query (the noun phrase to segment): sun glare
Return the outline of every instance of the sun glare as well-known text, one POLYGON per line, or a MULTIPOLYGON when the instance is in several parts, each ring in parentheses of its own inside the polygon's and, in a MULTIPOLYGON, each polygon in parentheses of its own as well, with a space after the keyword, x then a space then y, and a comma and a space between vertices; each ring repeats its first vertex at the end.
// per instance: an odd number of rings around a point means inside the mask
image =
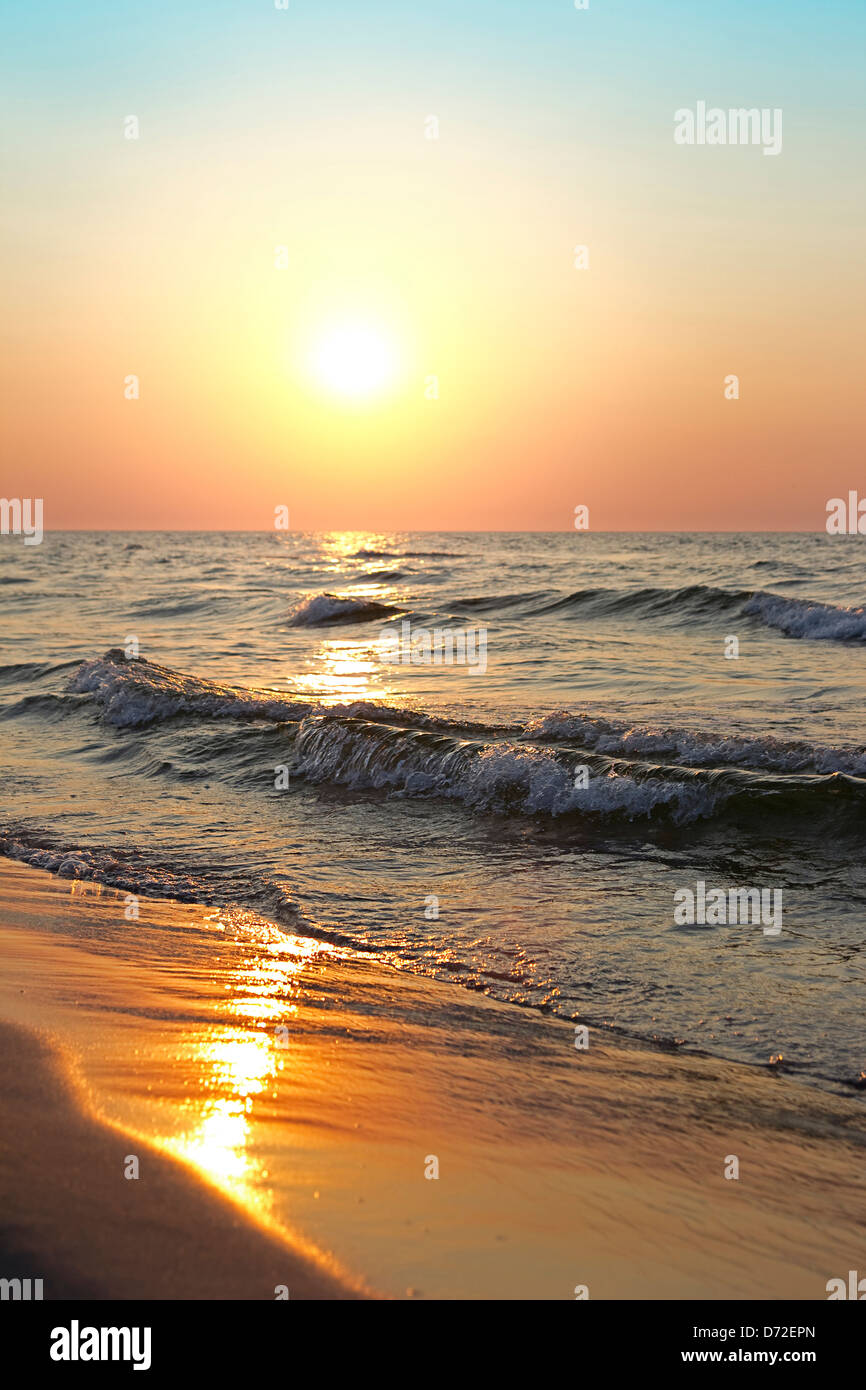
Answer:
POLYGON ((385 389, 394 377, 396 369, 396 356, 393 345, 380 331, 365 325, 343 325, 323 332, 314 345, 311 360, 312 369, 318 382, 329 390, 344 396, 365 397, 385 389))

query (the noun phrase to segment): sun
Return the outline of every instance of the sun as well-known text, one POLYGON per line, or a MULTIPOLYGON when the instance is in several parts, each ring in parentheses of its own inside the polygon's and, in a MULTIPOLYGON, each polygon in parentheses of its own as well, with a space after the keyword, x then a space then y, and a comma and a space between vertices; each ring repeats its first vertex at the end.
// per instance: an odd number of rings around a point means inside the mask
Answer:
POLYGON ((328 390, 342 396, 358 398, 372 396, 386 389, 396 375, 397 357, 395 346, 385 333, 375 327, 364 324, 345 324, 328 328, 320 333, 313 345, 310 360, 313 373, 317 381, 328 390))

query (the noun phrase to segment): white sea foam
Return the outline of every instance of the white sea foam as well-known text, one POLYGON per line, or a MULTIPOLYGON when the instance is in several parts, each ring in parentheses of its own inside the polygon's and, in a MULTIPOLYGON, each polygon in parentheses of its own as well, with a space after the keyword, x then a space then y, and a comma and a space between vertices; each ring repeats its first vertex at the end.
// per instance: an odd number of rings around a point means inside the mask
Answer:
POLYGON ((73 677, 69 689, 74 693, 87 693, 93 695, 105 721, 118 727, 133 727, 183 714, 227 718, 265 718, 273 720, 298 720, 313 707, 307 702, 299 702, 279 693, 225 686, 141 660, 125 660, 121 652, 110 652, 103 658, 84 662, 73 677))
POLYGON ((3 840, 3 854, 7 857, 45 870, 65 879, 96 882, 150 897, 162 897, 185 901, 205 901, 204 891, 200 882, 194 878, 169 871, 125 862, 106 850, 33 847, 13 838, 3 840))
POLYGON ((297 721, 309 714, 326 712, 378 722, 392 722, 414 727, 451 727, 450 721, 438 720, 419 712, 359 701, 327 707, 275 691, 230 686, 173 670, 142 659, 126 659, 120 650, 116 649, 99 658, 82 662, 67 687, 71 693, 92 695, 105 721, 117 727, 136 727, 182 715, 219 719, 264 719, 278 722, 297 721))
POLYGON ((866 775, 866 751, 862 748, 842 749, 799 742, 788 743, 772 738, 750 738, 676 729, 654 728, 613 721, 585 714, 559 712, 530 719, 523 736, 539 740, 576 742, 581 746, 611 756, 651 758, 669 757, 691 767, 731 766, 778 772, 846 773, 857 776, 866 775))
POLYGON ((392 616, 400 610, 390 605, 377 602, 368 598, 322 593, 308 596, 299 602, 289 617, 289 626, 315 626, 370 621, 392 616))
POLYGON ((767 625, 796 638, 831 641, 866 641, 866 608, 841 608, 833 605, 786 597, 764 592, 757 592, 743 606, 743 614, 758 617, 767 625))
POLYGON ((558 816, 573 813, 621 815, 630 818, 647 816, 665 807, 676 821, 688 821, 713 813, 721 793, 695 781, 675 781, 656 777, 640 780, 611 770, 590 778, 587 786, 577 786, 573 766, 551 750, 502 741, 485 746, 467 741, 445 740, 425 733, 310 717, 301 723, 295 747, 294 771, 312 781, 328 781, 360 789, 388 790, 410 796, 440 796, 461 801, 472 810, 558 816))

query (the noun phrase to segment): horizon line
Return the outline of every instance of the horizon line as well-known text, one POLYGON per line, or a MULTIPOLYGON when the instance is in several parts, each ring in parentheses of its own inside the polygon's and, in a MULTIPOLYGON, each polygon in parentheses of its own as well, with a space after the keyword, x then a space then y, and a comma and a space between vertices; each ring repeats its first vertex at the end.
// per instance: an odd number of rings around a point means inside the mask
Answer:
POLYGON ((452 535, 682 535, 829 535, 825 528, 805 529, 759 529, 743 528, 704 530, 688 528, 659 529, 583 530, 566 528, 551 530, 542 528, 484 529, 364 527, 334 527, 280 530, 276 528, 253 528, 89 527, 43 528, 43 535, 86 534, 264 535, 383 534, 452 535))

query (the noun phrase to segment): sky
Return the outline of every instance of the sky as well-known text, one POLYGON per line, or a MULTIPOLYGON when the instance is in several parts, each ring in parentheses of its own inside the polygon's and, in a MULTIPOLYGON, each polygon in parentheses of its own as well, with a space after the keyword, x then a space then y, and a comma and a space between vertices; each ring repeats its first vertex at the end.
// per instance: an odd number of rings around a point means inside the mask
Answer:
POLYGON ((44 498, 45 529, 268 529, 281 505, 295 530, 565 530, 585 505, 592 530, 824 530, 827 499, 866 489, 864 458, 864 50, 866 9, 861 0, 802 3, 591 0, 583 11, 570 0, 287 0, 233 0, 33 5, 7 2, 0 22, 3 209, 2 479, 3 496, 44 498), (782 151, 773 157, 755 145, 677 145, 674 113, 698 105, 782 110, 782 151))

